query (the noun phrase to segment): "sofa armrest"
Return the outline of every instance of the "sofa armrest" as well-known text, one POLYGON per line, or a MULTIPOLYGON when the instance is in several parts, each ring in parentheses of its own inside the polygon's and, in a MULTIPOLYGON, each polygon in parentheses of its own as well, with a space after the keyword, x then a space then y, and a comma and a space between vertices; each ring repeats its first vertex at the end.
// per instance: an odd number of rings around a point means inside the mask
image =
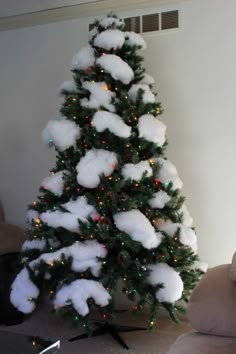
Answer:
POLYGON ((226 264, 212 268, 205 274, 196 287, 191 295, 187 312, 188 318, 194 329, 200 332, 214 335, 218 335, 236 337, 236 284, 230 279, 229 275, 230 265, 226 264))

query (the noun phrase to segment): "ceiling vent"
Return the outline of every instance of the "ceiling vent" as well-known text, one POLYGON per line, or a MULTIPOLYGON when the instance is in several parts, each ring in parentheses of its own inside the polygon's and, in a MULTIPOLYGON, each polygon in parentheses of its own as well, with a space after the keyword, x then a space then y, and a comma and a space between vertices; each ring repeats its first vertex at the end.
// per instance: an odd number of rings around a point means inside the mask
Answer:
MULTIPOLYGON (((168 30, 178 29, 180 24, 179 15, 179 10, 174 9, 176 10, 162 11, 152 14, 146 14, 139 16, 129 17, 124 19, 126 31, 132 31, 138 33, 156 32, 160 32, 168 30)), ((93 24, 89 24, 89 31, 95 26, 93 24)))
POLYGON ((157 31, 159 30, 159 14, 157 13, 155 14, 151 14, 142 16, 142 32, 146 32, 157 31))
POLYGON ((165 30, 170 29, 179 28, 179 15, 178 10, 176 10, 174 11, 162 12, 161 15, 161 30, 165 30))
POLYGON ((138 33, 140 33, 140 16, 135 16, 137 17, 132 17, 126 18, 124 19, 125 25, 126 30, 128 31, 132 31, 138 33))

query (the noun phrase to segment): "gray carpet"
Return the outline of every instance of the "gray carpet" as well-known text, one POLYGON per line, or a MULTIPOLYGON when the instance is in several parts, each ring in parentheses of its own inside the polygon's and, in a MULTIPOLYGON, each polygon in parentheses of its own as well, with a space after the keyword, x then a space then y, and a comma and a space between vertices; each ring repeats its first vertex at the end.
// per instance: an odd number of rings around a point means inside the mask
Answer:
MULTIPOLYGON (((5 331, 24 334, 34 336, 38 336, 47 339, 56 340, 61 339, 61 354, 119 354, 123 353, 136 354, 165 354, 178 336, 184 333, 191 331, 191 327, 187 320, 183 318, 180 325, 173 323, 166 314, 161 314, 157 328, 154 332, 142 331, 126 333, 122 333, 121 336, 130 348, 129 351, 124 350, 108 335, 80 340, 81 341, 68 342, 68 339, 83 332, 82 328, 77 329, 73 328, 69 322, 67 322, 51 313, 51 309, 47 304, 40 307, 27 319, 21 325, 7 327, 5 326, 0 326, 0 331, 5 331)), ((140 314, 134 318, 130 312, 120 314, 116 322, 122 325, 131 325, 145 327, 147 323, 148 317, 146 313, 140 314)))

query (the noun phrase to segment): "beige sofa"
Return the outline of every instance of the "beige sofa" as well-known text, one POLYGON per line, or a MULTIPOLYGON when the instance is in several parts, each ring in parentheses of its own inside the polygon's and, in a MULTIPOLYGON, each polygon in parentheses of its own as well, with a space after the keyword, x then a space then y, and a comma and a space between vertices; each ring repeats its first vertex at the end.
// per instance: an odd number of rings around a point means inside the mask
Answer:
POLYGON ((194 329, 192 333, 183 335, 178 338, 167 354, 236 354, 236 268, 236 253, 233 258, 232 264, 228 264, 215 267, 211 269, 206 273, 192 293, 187 312, 188 318, 194 329))

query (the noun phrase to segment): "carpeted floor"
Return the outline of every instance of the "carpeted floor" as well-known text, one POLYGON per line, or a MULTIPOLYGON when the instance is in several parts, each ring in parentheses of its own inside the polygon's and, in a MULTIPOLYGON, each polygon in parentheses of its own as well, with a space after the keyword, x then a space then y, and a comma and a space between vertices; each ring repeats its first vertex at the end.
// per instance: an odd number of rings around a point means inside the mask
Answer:
MULTIPOLYGON (((172 322, 166 314, 161 314, 157 328, 154 332, 142 331, 126 333, 122 333, 121 336, 130 348, 129 351, 123 349, 108 335, 80 340, 81 341, 68 342, 68 339, 84 331, 81 329, 75 329, 68 323, 52 314, 50 308, 44 305, 37 309, 32 316, 19 325, 10 327, 0 326, 0 331, 5 331, 41 337, 46 339, 55 340, 61 339, 61 354, 119 354, 123 353, 136 354, 165 354, 178 336, 184 333, 191 331, 191 327, 185 318, 179 325, 172 322)), ((148 319, 147 314, 143 313, 134 318, 131 313, 127 312, 119 315, 119 318, 116 322, 122 325, 125 325, 145 327, 148 319)), ((1 354, 9 354, 2 351, 1 354)))

